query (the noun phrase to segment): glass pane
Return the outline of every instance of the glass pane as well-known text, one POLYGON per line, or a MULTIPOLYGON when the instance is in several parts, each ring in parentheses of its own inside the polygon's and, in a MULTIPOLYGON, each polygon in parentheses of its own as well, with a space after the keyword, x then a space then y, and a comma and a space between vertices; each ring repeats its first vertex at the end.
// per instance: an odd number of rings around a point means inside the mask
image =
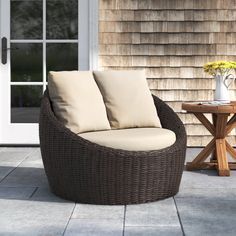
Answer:
POLYGON ((50 44, 47 44, 46 50, 47 56, 46 55, 47 65, 47 74, 48 72, 49 71, 53 71, 72 70, 78 70, 78 44, 74 43, 54 43, 50 44))
POLYGON ((47 19, 46 24, 47 30, 46 28, 47 39, 77 39, 78 37, 78 0, 47 0, 46 7, 46 13, 47 19))
POLYGON ((40 99, 42 96, 43 91, 43 87, 41 86, 35 86, 29 85, 31 86, 12 85, 11 88, 11 123, 38 123, 39 119, 39 115, 40 99))
POLYGON ((11 80, 14 82, 41 82, 43 81, 42 74, 43 69, 42 60, 43 62, 42 55, 42 44, 38 43, 12 43, 11 46, 12 50, 11 51, 11 80))
POLYGON ((18 0, 11 0, 11 39, 42 39, 42 35, 43 29, 42 25, 43 19, 43 9, 42 0, 28 0, 24 1, 18 0))

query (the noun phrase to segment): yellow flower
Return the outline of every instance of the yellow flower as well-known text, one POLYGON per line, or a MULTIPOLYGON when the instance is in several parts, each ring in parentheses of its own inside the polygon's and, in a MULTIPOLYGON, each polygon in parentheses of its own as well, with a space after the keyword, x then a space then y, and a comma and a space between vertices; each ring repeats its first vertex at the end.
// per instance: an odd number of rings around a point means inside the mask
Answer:
POLYGON ((236 69, 236 62, 234 61, 213 61, 215 62, 210 62, 206 63, 203 67, 204 71, 209 74, 215 76, 217 74, 225 75, 228 74, 231 69, 236 69))

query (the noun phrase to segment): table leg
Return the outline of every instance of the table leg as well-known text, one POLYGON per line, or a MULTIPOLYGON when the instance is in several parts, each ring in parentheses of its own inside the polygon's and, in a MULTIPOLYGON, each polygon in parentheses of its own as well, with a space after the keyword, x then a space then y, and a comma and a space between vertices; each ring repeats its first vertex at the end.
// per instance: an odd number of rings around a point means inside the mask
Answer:
MULTIPOLYGON (((228 135, 236 126, 236 114, 234 114, 228 122, 226 128, 225 135, 228 135)), ((226 141, 226 148, 227 152, 231 155, 232 159, 233 157, 236 161, 236 152, 232 146, 226 141)), ((235 163, 231 163, 230 166, 230 168, 234 169, 235 165, 235 163)))
POLYGON ((203 165, 204 162, 207 158, 212 152, 213 151, 215 150, 215 139, 212 139, 210 143, 202 150, 192 162, 188 162, 186 166, 187 171, 188 170, 201 169, 203 165))
POLYGON ((220 176, 230 176, 230 172, 227 159, 226 152, 226 144, 225 139, 216 139, 216 150, 218 166, 217 165, 218 172, 220 176))
MULTIPOLYGON (((212 153, 210 160, 212 162, 216 161, 217 160, 217 156, 216 151, 215 149, 212 153)), ((212 122, 214 127, 216 128, 216 125, 217 115, 213 113, 212 116, 212 122)))
POLYGON ((230 176, 230 171, 229 166, 234 168, 234 164, 228 162, 226 152, 227 150, 236 160, 236 152, 228 143, 225 139, 227 132, 227 127, 229 131, 234 126, 234 122, 236 122, 236 116, 227 123, 228 118, 229 114, 225 113, 214 114, 212 115, 213 125, 209 122, 203 114, 195 113, 195 115, 214 137, 211 141, 198 155, 192 162, 188 162, 186 166, 186 170, 207 169, 217 168, 219 176, 230 176), (204 162, 211 153, 212 153, 211 162, 204 162))
POLYGON ((226 131, 225 135, 228 135, 236 126, 236 114, 234 114, 228 122, 226 127, 226 131))
POLYGON ((215 135, 216 141, 216 156, 218 164, 217 166, 218 172, 220 176, 229 176, 230 174, 230 169, 229 169, 227 157, 226 152, 226 142, 225 138, 226 134, 226 130, 227 122, 229 114, 225 113, 223 114, 217 114, 216 119, 216 125, 215 123, 216 131, 215 135))
MULTIPOLYGON (((205 163, 204 162, 207 158, 215 149, 215 139, 212 139, 212 140, 197 156, 192 162, 188 162, 186 166, 187 171, 188 170, 201 169, 205 167, 207 167, 205 163)), ((198 119, 207 129, 213 136, 215 133, 215 128, 205 116, 204 114, 200 113, 193 113, 198 119)))
POLYGON ((236 160, 236 152, 232 146, 226 141, 226 149, 228 152, 232 157, 233 158, 236 160))
MULTIPOLYGON (((236 152, 232 146, 226 141, 226 150, 236 161, 236 152)), ((229 168, 231 170, 236 170, 236 162, 228 162, 229 168)))

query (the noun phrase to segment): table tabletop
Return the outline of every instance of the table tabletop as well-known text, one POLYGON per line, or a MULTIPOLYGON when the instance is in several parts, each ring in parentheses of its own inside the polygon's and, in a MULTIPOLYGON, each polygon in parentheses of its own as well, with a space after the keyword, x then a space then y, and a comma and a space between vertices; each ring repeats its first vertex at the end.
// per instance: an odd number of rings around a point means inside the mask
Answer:
POLYGON ((190 112, 197 113, 195 112, 206 113, 236 113, 236 101, 231 101, 230 103, 226 104, 214 105, 216 104, 206 104, 199 102, 186 103, 182 103, 182 109, 188 111, 186 112, 190 112))

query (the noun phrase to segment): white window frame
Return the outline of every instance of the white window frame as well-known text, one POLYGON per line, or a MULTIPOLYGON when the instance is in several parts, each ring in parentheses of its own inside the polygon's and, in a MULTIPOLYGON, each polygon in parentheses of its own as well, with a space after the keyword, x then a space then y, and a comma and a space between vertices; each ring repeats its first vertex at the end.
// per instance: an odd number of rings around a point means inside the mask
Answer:
POLYGON ((98 32, 99 10, 99 0, 79 0, 79 28, 81 32, 88 32, 85 34, 79 35, 79 41, 80 39, 79 48, 79 60, 81 63, 79 69, 82 70, 94 70, 98 68, 98 32), (85 9, 82 12, 81 9, 85 9), (86 22, 85 19, 89 19, 86 22), (84 29, 89 29, 87 30, 84 29))
MULTIPOLYGON (((39 144, 38 133, 38 124, 18 123, 14 124, 10 122, 10 86, 15 84, 20 85, 28 85, 32 84, 37 85, 43 85, 43 89, 45 90, 47 85, 46 74, 46 67, 44 64, 43 78, 43 82, 10 82, 10 51, 8 51, 8 64, 3 66, 0 59, 0 145, 9 144, 39 144), (18 135, 18 138, 10 138, 18 135), (20 126, 24 127, 21 132, 20 126), (22 133, 22 137, 19 137, 20 133, 22 133)), ((79 19, 78 30, 78 39, 72 40, 65 40, 64 42, 78 43, 78 66, 79 70, 94 70, 98 68, 98 22, 99 0, 78 0, 79 19)), ((10 12, 10 7, 9 9, 10 0, 0 0, 0 23, 0 37, 7 37, 8 41, 8 48, 11 42, 27 42, 27 40, 10 40, 10 18, 9 20, 10 12), (7 8, 7 10, 3 9, 3 5, 7 8), (9 26, 4 28, 4 24, 9 26)), ((43 63, 46 64, 46 43, 49 42, 54 43, 58 42, 63 43, 63 40, 46 40, 46 0, 43 0, 43 10, 44 8, 43 20, 44 24, 43 29, 43 40, 28 40, 31 42, 39 42, 43 43, 43 63)), ((1 39, 0 41, 0 50, 1 48, 1 39)), ((1 58, 1 49, 0 51, 0 56, 1 58)))
POLYGON ((79 60, 81 63, 79 69, 82 70, 94 70, 98 68, 98 33, 99 11, 99 0, 79 0, 79 10, 84 9, 84 11, 80 11, 79 14, 79 31, 84 32, 88 32, 85 34, 79 35, 79 41, 80 39, 79 48, 79 60), (86 22, 85 19, 89 19, 86 22), (89 30, 84 30, 87 29, 89 30))

